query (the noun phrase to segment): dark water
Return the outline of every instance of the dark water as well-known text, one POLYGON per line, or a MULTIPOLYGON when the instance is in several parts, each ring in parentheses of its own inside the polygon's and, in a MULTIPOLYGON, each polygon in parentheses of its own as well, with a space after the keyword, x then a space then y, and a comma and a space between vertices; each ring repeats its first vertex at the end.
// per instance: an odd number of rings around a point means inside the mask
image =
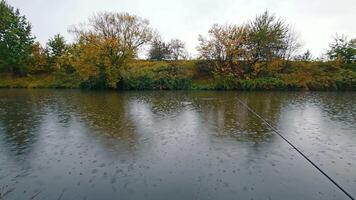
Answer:
POLYGON ((244 107, 238 100, 246 103, 262 116, 282 134, 291 141, 346 190, 356 197, 356 93, 334 93, 324 92, 316 93, 294 92, 87 92, 76 90, 14 90, 2 89, 0 96, 0 199, 181 199, 348 199, 345 195, 271 130, 269 126, 244 107))

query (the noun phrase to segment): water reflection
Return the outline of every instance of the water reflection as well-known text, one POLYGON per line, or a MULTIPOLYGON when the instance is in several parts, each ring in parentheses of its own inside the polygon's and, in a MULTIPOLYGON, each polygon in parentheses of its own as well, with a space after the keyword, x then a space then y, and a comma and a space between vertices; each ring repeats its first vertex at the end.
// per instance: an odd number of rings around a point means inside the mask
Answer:
MULTIPOLYGON (((312 129, 314 124, 321 125, 326 116, 333 116, 345 123, 346 127, 336 127, 341 137, 346 128, 346 137, 350 137, 349 131, 355 128, 348 122, 354 113, 354 108, 344 109, 331 105, 336 102, 327 98, 313 103, 313 98, 304 93, 247 93, 225 92, 92 92, 73 90, 0 90, 0 187, 5 184, 7 189, 0 190, 0 196, 5 194, 8 199, 40 198, 55 199, 111 199, 118 196, 128 199, 255 199, 345 199, 343 195, 294 151, 272 132, 269 127, 237 102, 241 99, 249 104, 258 112, 266 116, 274 125, 292 136, 297 126, 312 129), (295 110, 303 110, 307 123, 302 124, 295 110), (293 107, 307 102, 312 107, 293 107), (348 117, 336 117, 346 113, 348 117), (27 163, 17 162, 25 158, 27 163)), ((314 150, 312 147, 304 150, 314 150)), ((332 117, 326 119, 334 121, 332 117)), ((342 98, 336 101, 343 102, 342 98)))
POLYGON ((39 123, 42 117, 41 111, 36 98, 30 93, 26 91, 15 91, 4 96, 2 95, 0 98, 0 129, 2 134, 0 135, 1 139, 1 146, 6 146, 10 150, 5 152, 8 153, 8 157, 17 156, 23 154, 28 153, 32 150, 35 143, 37 139, 36 131, 39 127, 39 123))
POLYGON ((266 119, 284 135, 321 167, 326 172, 352 194, 356 196, 356 171, 353 169, 356 164, 356 93, 350 92, 336 93, 338 92, 300 93, 285 92, 287 93, 266 92, 262 94, 254 93, 244 93, 240 97, 266 119), (257 95, 261 97, 260 100, 255 100, 257 95))

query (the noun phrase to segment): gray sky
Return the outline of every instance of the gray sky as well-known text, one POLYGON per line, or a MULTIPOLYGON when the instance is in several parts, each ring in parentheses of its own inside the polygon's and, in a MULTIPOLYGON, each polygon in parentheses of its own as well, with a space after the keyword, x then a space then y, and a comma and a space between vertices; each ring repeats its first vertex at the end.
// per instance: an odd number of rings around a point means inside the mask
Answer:
POLYGON ((60 33, 70 41, 73 37, 66 32, 69 26, 82 22, 86 22, 87 18, 95 12, 102 11, 128 12, 149 19, 152 27, 158 29, 165 40, 176 38, 183 40, 186 44, 189 51, 192 55, 196 54, 197 39, 199 34, 206 35, 210 27, 215 23, 228 23, 241 24, 267 9, 271 12, 282 18, 288 23, 292 25, 298 34, 303 45, 303 50, 310 49, 314 56, 318 56, 328 48, 328 44, 335 33, 348 35, 350 37, 356 37, 356 0, 244 0, 127 0, 7 0, 8 3, 15 7, 20 9, 21 13, 26 15, 33 25, 33 32, 39 41, 44 44, 47 40, 55 34, 60 33))

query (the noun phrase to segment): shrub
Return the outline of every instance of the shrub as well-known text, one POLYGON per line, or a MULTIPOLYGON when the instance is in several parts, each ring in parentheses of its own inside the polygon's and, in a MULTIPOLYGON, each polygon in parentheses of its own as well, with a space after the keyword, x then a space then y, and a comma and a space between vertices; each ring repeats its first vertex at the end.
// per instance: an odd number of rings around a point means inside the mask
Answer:
POLYGON ((119 84, 121 89, 132 90, 174 90, 191 89, 192 78, 185 72, 183 68, 173 64, 163 63, 159 64, 161 65, 155 65, 149 68, 138 70, 128 70, 122 74, 122 79, 119 84))
POLYGON ((71 73, 70 74, 65 72, 65 70, 59 70, 53 74, 53 82, 51 83, 51 87, 56 88, 77 88, 81 85, 81 81, 79 75, 76 73, 75 72, 71 73))

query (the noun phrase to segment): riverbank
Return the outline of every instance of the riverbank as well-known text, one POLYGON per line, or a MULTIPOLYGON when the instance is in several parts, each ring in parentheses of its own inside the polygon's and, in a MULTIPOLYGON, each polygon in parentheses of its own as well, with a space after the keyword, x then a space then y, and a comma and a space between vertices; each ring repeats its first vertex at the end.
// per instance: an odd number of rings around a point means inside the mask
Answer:
MULTIPOLYGON (((133 61, 130 65, 122 69, 120 81, 118 82, 117 89, 122 90, 356 90, 356 68, 354 64, 346 65, 338 65, 334 62, 292 62, 287 69, 282 72, 275 72, 268 75, 262 76, 239 78, 229 74, 221 74, 213 73, 205 67, 201 61, 141 61, 133 61)), ((14 76, 10 74, 0 74, 0 88, 72 88, 95 89, 105 89, 106 87, 98 81, 84 80, 76 73, 68 73, 61 69, 51 73, 29 74, 24 77, 14 76)))

